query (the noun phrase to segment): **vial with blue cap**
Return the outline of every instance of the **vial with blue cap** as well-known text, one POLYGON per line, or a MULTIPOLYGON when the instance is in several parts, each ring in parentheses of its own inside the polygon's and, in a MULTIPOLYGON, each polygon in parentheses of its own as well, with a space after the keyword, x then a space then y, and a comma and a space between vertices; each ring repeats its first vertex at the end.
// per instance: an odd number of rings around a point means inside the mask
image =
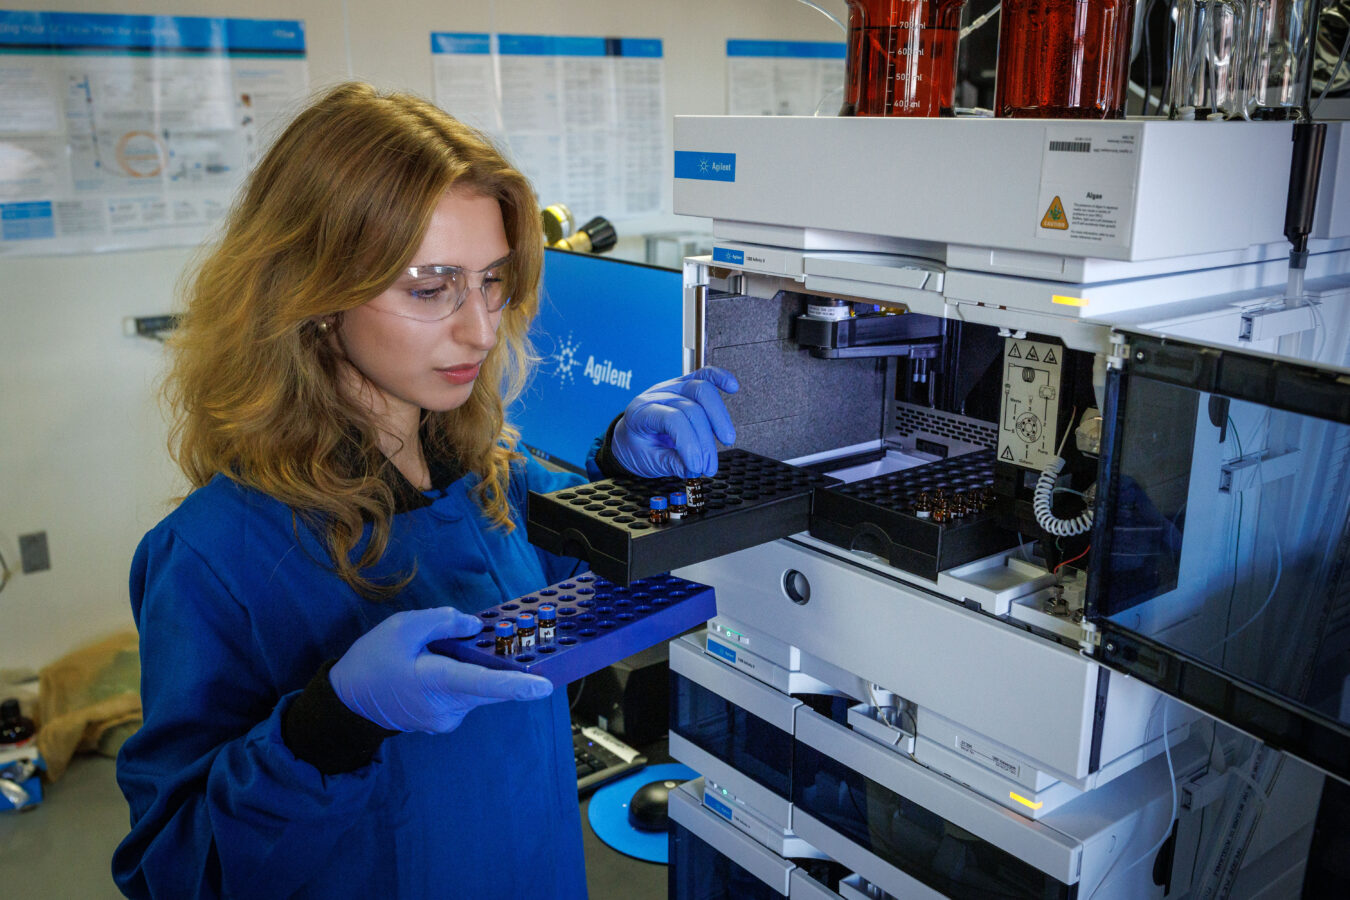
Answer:
POLYGON ((659 496, 652 496, 649 501, 649 520, 654 525, 663 525, 669 522, 670 516, 666 497, 657 495, 659 496))
POLYGON ((534 613, 522 612, 517 617, 517 634, 520 650, 524 651, 535 646, 536 640, 536 625, 534 613))
POLYGON ((550 643, 554 640, 557 618, 557 610, 555 606, 548 604, 538 607, 538 637, 541 644, 550 643))
POLYGON ((495 649, 497 655, 513 655, 517 650, 517 640, 515 623, 509 620, 502 620, 497 623, 495 627, 496 644, 495 649))
POLYGON ((687 497, 684 491, 677 490, 669 494, 668 500, 669 506, 669 518, 673 521, 681 520, 687 514, 687 497))

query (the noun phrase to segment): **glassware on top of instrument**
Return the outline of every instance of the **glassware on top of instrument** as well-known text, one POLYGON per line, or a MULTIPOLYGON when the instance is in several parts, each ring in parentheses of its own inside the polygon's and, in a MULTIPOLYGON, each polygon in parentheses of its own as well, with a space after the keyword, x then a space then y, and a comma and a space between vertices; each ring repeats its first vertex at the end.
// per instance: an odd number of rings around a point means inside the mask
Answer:
POLYGON ((1318 3, 1313 0, 1177 0, 1175 11, 1176 25, 1167 100, 1173 117, 1276 119, 1306 119, 1316 45, 1318 3))
POLYGON ((864 116, 934 116, 951 113, 954 103, 957 50, 961 19, 966 0, 849 0, 845 99, 840 114, 864 116))
POLYGON ((1242 36, 1248 17, 1246 0, 1178 0, 1175 6, 1175 25, 1172 60, 1167 99, 1173 117, 1198 118, 1238 116, 1242 113, 1243 103, 1240 81, 1247 67, 1242 57, 1247 50, 1242 36))
POLYGON ((1245 55, 1246 68, 1242 80, 1245 116, 1256 119, 1306 119, 1315 57, 1318 16, 1321 5, 1313 0, 1253 0, 1250 11, 1250 21, 1246 30, 1248 45, 1245 55))
POLYGON ((1002 3, 995 94, 996 117, 1102 119, 1119 118, 1124 115, 1134 0, 1006 0, 1002 3))

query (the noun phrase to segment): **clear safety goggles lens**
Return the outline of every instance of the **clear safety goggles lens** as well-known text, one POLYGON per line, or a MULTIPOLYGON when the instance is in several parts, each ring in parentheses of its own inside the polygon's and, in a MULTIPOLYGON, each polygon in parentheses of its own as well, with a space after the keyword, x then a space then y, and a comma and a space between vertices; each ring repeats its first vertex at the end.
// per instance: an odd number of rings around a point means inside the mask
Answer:
POLYGON ((433 265, 408 268, 388 297, 380 299, 380 307, 389 312, 416 320, 432 322, 446 318, 459 310, 473 288, 480 292, 488 312, 497 313, 510 303, 509 272, 504 263, 481 270, 468 270, 458 266, 433 265))

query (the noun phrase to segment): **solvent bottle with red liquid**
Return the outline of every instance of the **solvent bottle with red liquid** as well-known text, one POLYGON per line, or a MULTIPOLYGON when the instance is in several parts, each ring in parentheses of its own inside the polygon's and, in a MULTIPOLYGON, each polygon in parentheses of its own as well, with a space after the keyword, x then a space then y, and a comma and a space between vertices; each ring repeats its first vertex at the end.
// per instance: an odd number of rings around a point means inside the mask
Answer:
POLYGON ((953 112, 958 38, 965 0, 848 0, 849 15, 845 99, 840 115, 932 117, 953 112))
POLYGON ((1002 3, 995 95, 995 114, 1000 117, 1031 118, 1115 119, 1124 116, 1134 0, 1006 0, 1002 3))

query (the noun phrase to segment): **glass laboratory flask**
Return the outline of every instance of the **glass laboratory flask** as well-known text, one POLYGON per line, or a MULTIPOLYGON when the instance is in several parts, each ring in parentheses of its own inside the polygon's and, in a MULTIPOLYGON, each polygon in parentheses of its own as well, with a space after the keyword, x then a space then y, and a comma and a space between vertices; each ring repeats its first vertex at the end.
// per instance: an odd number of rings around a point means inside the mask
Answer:
POLYGON ((1178 0, 1174 8, 1175 32, 1167 101, 1173 117, 1190 118, 1229 117, 1241 114, 1244 105, 1242 81, 1247 70, 1245 33, 1248 20, 1248 0, 1178 0))
POLYGON ((1296 119, 1306 117, 1316 46, 1319 4, 1316 0, 1250 0, 1246 30, 1245 67, 1241 81, 1244 117, 1256 119, 1296 119))
POLYGON ((951 113, 954 103, 957 50, 962 11, 967 0, 847 0, 849 7, 845 99, 840 115, 879 116, 934 116, 951 113))
POLYGON ((1000 117, 1102 119, 1123 117, 1124 111, 1134 0, 1006 0, 1002 3, 995 97, 995 114, 1000 117))
POLYGON ((1173 117, 1276 119, 1297 119, 1305 116, 1316 45, 1316 0, 1177 0, 1175 11, 1176 28, 1168 99, 1173 117))

